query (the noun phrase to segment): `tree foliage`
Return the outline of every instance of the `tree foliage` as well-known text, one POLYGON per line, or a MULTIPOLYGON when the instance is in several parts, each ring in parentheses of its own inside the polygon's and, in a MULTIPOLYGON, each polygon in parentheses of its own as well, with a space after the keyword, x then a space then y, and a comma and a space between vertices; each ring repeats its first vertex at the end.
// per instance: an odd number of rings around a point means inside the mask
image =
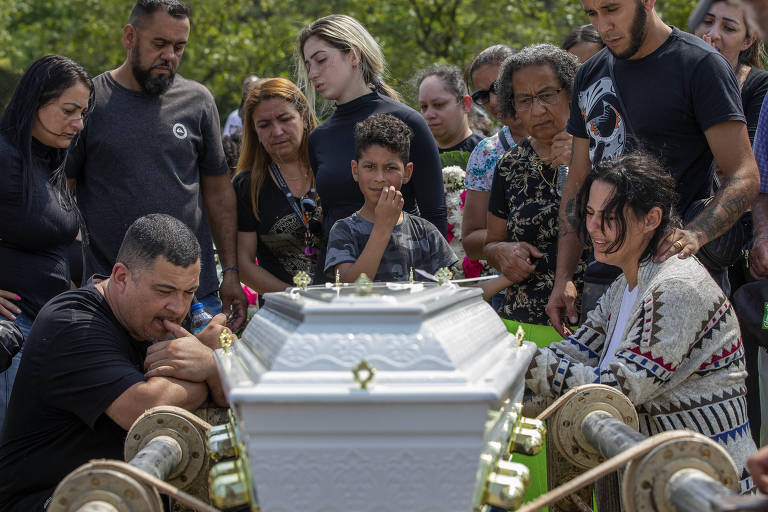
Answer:
MULTIPOLYGON (((589 22, 577 0, 509 0, 502 2, 487 0, 390 0, 383 2, 352 0, 328 0, 324 2, 289 0, 187 0, 192 9, 192 31, 181 70, 186 77, 203 82, 214 94, 223 116, 239 103, 241 79, 247 75, 295 77, 293 55, 296 35, 302 26, 321 16, 335 12, 348 14, 360 20, 381 44, 389 65, 389 79, 407 100, 413 100, 411 80, 418 69, 437 62, 446 62, 465 67, 477 52, 490 45, 502 42, 518 47, 540 42, 559 44, 571 27, 589 22)), ((133 4, 132 0, 0 0, 0 67, 18 75, 35 59, 45 54, 56 53, 69 56, 83 65, 94 75, 117 66, 126 56, 120 43, 121 31, 133 4)), ((666 22, 683 28, 695 0, 663 0, 656 5, 666 22)), ((0 104, 11 95, 7 85, 0 83, 0 104)))

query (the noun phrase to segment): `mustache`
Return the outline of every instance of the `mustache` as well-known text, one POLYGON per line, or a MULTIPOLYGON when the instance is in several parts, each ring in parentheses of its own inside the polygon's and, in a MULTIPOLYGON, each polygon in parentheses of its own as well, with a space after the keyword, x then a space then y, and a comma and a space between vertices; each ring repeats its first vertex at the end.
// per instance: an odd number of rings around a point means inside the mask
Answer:
POLYGON ((175 69, 171 64, 169 61, 161 61, 161 62, 152 66, 151 66, 150 70, 153 69, 160 67, 167 67, 170 71, 175 71, 175 69))

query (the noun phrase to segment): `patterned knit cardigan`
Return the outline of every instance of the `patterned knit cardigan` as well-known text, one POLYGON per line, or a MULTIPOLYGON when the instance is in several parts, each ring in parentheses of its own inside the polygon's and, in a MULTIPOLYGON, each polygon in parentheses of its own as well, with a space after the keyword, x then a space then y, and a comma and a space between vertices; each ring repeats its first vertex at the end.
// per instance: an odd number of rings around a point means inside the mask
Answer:
POLYGON ((650 435, 663 431, 686 428, 701 433, 722 444, 732 457, 741 476, 741 493, 752 487, 752 481, 745 469, 746 458, 757 450, 751 436, 746 412, 744 351, 737 319, 729 301, 696 258, 681 259, 673 257, 662 263, 643 262, 638 273, 638 296, 613 360, 600 372, 599 363, 613 333, 627 281, 622 275, 610 286, 582 326, 569 338, 538 350, 526 374, 526 385, 534 395, 556 398, 569 388, 590 383, 601 383, 616 387, 626 395, 637 408, 641 432, 650 435))

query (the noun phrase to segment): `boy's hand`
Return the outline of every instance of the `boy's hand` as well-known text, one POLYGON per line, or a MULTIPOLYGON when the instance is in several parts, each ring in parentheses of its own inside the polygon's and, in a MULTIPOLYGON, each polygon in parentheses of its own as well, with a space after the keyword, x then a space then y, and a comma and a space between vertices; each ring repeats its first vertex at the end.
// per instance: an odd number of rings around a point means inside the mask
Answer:
POLYGON ((398 222, 400 218, 404 204, 404 200, 400 191, 396 190, 394 186, 388 186, 383 188, 374 213, 375 224, 381 224, 393 228, 398 222))

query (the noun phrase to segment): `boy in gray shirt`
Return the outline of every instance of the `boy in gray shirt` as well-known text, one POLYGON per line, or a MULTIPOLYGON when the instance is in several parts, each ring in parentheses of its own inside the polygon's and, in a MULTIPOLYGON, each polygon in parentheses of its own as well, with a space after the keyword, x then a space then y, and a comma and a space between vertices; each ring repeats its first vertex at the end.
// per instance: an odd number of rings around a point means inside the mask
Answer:
POLYGON ((332 268, 338 271, 343 282, 354 282, 362 273, 375 277, 374 281, 408 281, 411 268, 435 273, 439 268, 452 266, 458 259, 444 238, 431 223, 419 217, 410 215, 402 210, 404 202, 400 189, 411 177, 413 165, 408 159, 413 132, 406 124, 391 115, 382 114, 369 117, 355 126, 355 160, 350 161, 353 178, 359 185, 365 200, 363 207, 352 215, 336 222, 330 231, 325 266, 326 273, 332 268))

